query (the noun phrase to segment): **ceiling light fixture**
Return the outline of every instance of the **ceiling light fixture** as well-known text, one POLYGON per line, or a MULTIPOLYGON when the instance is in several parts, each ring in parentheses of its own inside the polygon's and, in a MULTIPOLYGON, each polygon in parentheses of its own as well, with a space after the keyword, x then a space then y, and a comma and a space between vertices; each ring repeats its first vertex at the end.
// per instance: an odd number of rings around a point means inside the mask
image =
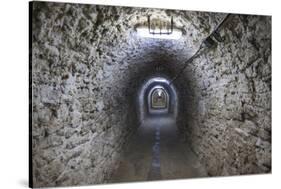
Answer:
POLYGON ((138 34, 140 37, 149 38, 168 39, 180 39, 180 38, 182 35, 182 31, 179 29, 174 27, 173 18, 174 17, 171 17, 171 21, 169 22, 158 19, 150 19, 150 16, 148 16, 147 22, 145 25, 136 27, 136 30, 138 34))

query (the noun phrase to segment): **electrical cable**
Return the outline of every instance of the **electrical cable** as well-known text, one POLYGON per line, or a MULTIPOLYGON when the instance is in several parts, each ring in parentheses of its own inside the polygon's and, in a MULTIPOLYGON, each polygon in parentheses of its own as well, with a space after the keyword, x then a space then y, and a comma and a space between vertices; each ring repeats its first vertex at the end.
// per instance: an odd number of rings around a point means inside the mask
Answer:
POLYGON ((199 47, 196 51, 184 64, 184 65, 181 69, 176 75, 170 82, 169 85, 170 85, 181 75, 188 65, 188 63, 192 62, 200 53, 199 53, 202 49, 206 47, 208 48, 212 47, 215 42, 214 41, 212 38, 212 36, 216 40, 220 42, 224 41, 223 40, 219 34, 219 31, 224 24, 225 24, 228 19, 229 21, 229 19, 232 14, 227 14, 222 20, 208 36, 203 40, 202 41, 199 47))

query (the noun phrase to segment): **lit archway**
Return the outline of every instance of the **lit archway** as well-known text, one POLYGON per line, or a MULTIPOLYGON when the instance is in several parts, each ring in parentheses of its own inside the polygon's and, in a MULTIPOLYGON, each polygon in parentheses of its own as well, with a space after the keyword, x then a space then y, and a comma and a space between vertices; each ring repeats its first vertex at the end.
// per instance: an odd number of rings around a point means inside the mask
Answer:
POLYGON ((170 80, 169 78, 161 77, 151 77, 142 84, 138 92, 138 97, 136 103, 137 108, 138 106, 138 117, 140 122, 142 122, 147 118, 150 116, 159 115, 167 116, 171 116, 175 118, 176 120, 178 113, 178 100, 177 93, 176 89, 173 84, 170 84, 170 80), (162 103, 157 106, 152 107, 152 101, 153 99, 152 94, 158 94, 155 92, 159 92, 159 88, 163 94, 160 94, 161 98, 162 103))
POLYGON ((168 96, 164 88, 157 88, 153 89, 153 90, 151 94, 151 98, 150 96, 151 100, 151 108, 154 109, 163 109, 167 108, 168 104, 168 96))

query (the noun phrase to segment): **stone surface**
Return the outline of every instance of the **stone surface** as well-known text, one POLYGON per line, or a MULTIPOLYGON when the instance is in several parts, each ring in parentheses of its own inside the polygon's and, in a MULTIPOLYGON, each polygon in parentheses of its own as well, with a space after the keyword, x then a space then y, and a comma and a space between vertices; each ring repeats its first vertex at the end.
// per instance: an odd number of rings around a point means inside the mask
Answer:
MULTIPOLYGON (((222 13, 192 12, 188 11, 122 7, 98 6, 93 5, 34 2, 33 6, 32 31, 32 128, 33 182, 35 187, 46 186, 61 186, 94 184, 107 182, 118 165, 120 155, 138 126, 135 101, 139 87, 150 77, 155 76, 175 77, 182 68, 185 62, 197 49, 202 41, 226 15, 222 13), (173 15, 176 27, 182 27, 185 35, 179 40, 160 40, 139 38, 134 30, 135 25, 146 20, 148 13, 166 19, 173 15)), ((196 153, 209 175, 229 175, 271 172, 271 17, 248 15, 234 15, 231 21, 219 32, 224 41, 207 50, 189 64, 174 84, 177 89, 180 107, 177 123, 181 134, 186 139, 186 145, 196 153)))
POLYGON ((185 123, 186 137, 201 160, 206 166, 209 176, 228 175, 233 175, 271 172, 271 18, 262 16, 235 15, 229 23, 220 32, 221 36, 225 38, 225 41, 217 44, 215 48, 210 50, 196 59, 185 71, 185 78, 191 87, 187 89, 190 94, 185 96, 185 100, 187 111, 185 123))
POLYGON ((207 175, 205 168, 200 163, 198 159, 190 149, 186 147, 185 143, 178 137, 178 131, 174 119, 171 115, 170 117, 154 118, 147 118, 138 129, 136 134, 124 152, 119 168, 115 172, 109 182, 113 183, 124 182, 133 182, 138 181, 138 182, 150 180, 161 180, 176 179, 191 178, 206 177, 207 175))

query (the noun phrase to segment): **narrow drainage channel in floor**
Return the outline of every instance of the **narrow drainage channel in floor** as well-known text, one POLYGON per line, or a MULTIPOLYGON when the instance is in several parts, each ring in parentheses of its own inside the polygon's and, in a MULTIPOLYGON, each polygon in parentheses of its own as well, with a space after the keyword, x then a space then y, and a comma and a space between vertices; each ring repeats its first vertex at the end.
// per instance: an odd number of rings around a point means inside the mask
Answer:
POLYGON ((159 180, 161 179, 160 162, 160 125, 157 125, 155 132, 155 140, 154 144, 152 148, 152 162, 149 173, 148 174, 148 180, 159 180))

